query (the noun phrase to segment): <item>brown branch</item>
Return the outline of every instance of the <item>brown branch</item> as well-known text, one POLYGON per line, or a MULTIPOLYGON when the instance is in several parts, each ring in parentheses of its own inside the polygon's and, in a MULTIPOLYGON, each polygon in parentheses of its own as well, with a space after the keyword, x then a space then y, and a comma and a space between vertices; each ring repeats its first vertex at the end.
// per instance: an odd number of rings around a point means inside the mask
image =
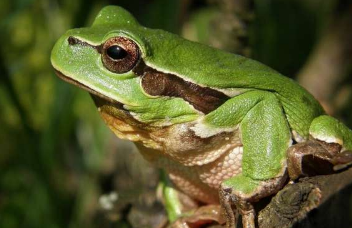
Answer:
POLYGON ((349 200, 352 192, 350 184, 352 181, 352 168, 343 172, 337 174, 311 177, 302 179, 297 183, 288 185, 275 195, 269 204, 259 212, 258 221, 259 228, 269 228, 280 227, 284 228, 295 227, 305 228, 322 227, 351 227, 350 214, 350 204, 349 200))

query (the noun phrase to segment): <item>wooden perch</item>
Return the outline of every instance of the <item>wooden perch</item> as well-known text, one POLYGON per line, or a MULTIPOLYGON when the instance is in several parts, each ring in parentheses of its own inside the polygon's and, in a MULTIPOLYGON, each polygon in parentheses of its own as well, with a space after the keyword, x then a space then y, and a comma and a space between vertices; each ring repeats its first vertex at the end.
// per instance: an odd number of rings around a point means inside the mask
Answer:
POLYGON ((289 184, 274 196, 266 207, 259 212, 258 219, 258 228, 270 228, 279 227, 286 228, 293 227, 297 228, 330 227, 351 227, 352 223, 350 220, 350 198, 352 191, 351 183, 352 181, 352 168, 340 173, 329 175, 318 176, 300 179, 296 184, 289 184))

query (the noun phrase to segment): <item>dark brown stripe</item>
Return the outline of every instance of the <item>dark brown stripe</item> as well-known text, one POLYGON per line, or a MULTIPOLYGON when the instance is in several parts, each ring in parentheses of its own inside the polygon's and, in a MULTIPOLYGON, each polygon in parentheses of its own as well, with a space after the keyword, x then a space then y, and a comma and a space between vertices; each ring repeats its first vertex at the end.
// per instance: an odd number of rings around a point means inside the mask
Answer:
POLYGON ((190 103, 194 108, 206 114, 207 114, 214 110, 224 103, 229 97, 223 93, 213 89, 205 87, 202 87, 193 83, 186 81, 179 77, 172 74, 165 74, 146 66, 137 66, 137 68, 134 72, 140 75, 143 71, 142 82, 142 86, 145 92, 153 96, 160 96, 179 97, 190 103))
POLYGON ((95 49, 101 54, 102 52, 102 45, 97 45, 97 46, 89 44, 89 43, 82 41, 74 37, 70 36, 68 39, 69 46, 70 45, 78 45, 87 46, 91 47, 95 49))

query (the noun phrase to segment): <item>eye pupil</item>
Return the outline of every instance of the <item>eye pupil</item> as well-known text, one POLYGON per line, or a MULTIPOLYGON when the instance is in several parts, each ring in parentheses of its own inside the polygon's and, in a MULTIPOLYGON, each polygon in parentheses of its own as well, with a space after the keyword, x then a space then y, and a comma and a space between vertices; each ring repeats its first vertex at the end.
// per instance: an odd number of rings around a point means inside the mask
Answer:
POLYGON ((112 45, 114 46, 110 46, 106 51, 106 54, 111 58, 114 60, 119 60, 124 58, 128 55, 127 54, 126 50, 125 50, 121 47, 117 45, 112 45))

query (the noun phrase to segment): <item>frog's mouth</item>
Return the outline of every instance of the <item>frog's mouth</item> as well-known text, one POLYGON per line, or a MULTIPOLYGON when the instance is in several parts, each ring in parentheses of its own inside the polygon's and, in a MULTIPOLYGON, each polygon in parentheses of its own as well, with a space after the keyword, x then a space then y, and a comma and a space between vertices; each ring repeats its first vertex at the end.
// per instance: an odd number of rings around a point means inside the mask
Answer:
POLYGON ((79 87, 89 92, 91 96, 103 119, 107 124, 120 138, 124 138, 122 134, 117 134, 117 125, 130 126, 134 127, 136 132, 137 130, 141 135, 142 129, 155 129, 155 128, 142 123, 133 117, 130 112, 123 107, 123 103, 119 102, 104 95, 75 80, 65 75, 61 72, 55 69, 55 72, 60 78, 69 83, 79 87))
POLYGON ((93 100, 95 100, 99 99, 100 101, 100 103, 109 103, 115 107, 120 109, 125 110, 122 103, 115 100, 96 91, 83 84, 78 81, 71 78, 63 74, 63 73, 56 69, 54 69, 57 76, 63 80, 78 87, 83 89, 84 90, 89 92, 93 98, 93 100))

